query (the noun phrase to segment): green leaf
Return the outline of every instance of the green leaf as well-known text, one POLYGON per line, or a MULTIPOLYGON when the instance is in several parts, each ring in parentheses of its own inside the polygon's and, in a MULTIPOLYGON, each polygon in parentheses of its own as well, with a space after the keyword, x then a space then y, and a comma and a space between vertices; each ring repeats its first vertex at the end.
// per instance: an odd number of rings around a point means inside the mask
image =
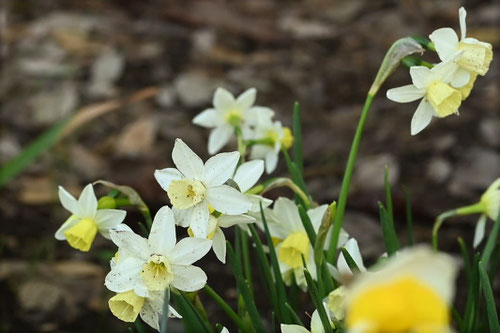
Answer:
POLYGON ((169 308, 170 294, 170 290, 168 287, 165 289, 164 298, 163 309, 162 314, 160 328, 160 333, 166 333, 167 331, 167 324, 169 317, 169 308))
POLYGON ((257 332, 264 332, 265 330, 262 321, 261 316, 258 311, 251 291, 248 285, 243 276, 243 271, 241 266, 241 262, 238 260, 230 243, 226 242, 228 258, 233 268, 233 272, 237 283, 238 289, 240 292, 244 302, 246 310, 251 318, 252 324, 257 332))
POLYGON ((341 251, 344 256, 345 259, 347 264, 352 272, 355 273, 355 272, 359 272, 359 268, 354 260, 348 251, 345 247, 342 247, 341 251))
POLYGON ((23 150, 19 155, 10 160, 0 167, 0 188, 24 170, 28 166, 35 161, 35 159, 52 147, 59 139, 69 119, 66 119, 57 123, 43 133, 25 148, 23 150))
POLYGON ((475 257, 474 255, 473 265, 471 265, 472 270, 472 274, 470 282, 468 285, 467 298, 464 315, 463 326, 462 332, 472 332, 474 325, 476 321, 477 314, 479 311, 480 285, 480 282, 478 266, 480 259, 479 253, 476 253, 475 257))
POLYGON ((212 333, 213 331, 211 327, 206 323, 193 305, 182 291, 179 291, 179 294, 173 292, 171 295, 182 318, 186 331, 195 333, 200 332, 205 332, 212 333))
POLYGON ((489 262, 497 241, 500 228, 500 214, 499 214, 489 235, 482 256, 481 255, 481 260, 486 268, 488 267, 489 262))
POLYGON ((304 325, 292 307, 287 303, 285 303, 285 305, 292 319, 294 324, 304 326, 304 325))
POLYGON ((385 190, 386 198, 386 203, 388 216, 392 226, 394 229, 394 220, 393 207, 391 190, 389 180, 389 170, 387 166, 385 166, 384 181, 385 190))
POLYGON ((309 217, 306 210, 303 205, 299 204, 298 207, 298 211, 303 225, 308 236, 310 242, 313 248, 314 248, 316 241, 316 233, 309 217))
POLYGON ((490 330, 490 332, 500 332, 500 326, 497 315, 496 308, 495 300, 489 278, 484 264, 480 261, 478 265, 480 279, 483 292, 485 300, 488 319, 490 330))
POLYGON ((385 208, 382 203, 378 202, 379 208, 380 217, 382 228, 384 241, 388 255, 391 256, 399 250, 400 246, 395 229, 391 222, 386 209, 385 208))
POLYGON ((303 178, 303 146, 302 137, 301 118, 301 114, 299 102, 295 102, 293 110, 293 134, 294 138, 293 145, 294 158, 294 162, 302 178, 303 178))
MULTIPOLYGON (((310 195, 308 194, 304 180, 295 162, 292 162, 288 153, 286 149, 282 149, 283 154, 292 180, 306 195, 310 199, 310 195)), ((311 208, 311 206, 309 202, 305 202, 300 198, 299 202, 304 205, 307 209, 311 208)))
MULTIPOLYGON (((308 291, 317 310, 324 328, 325 332, 329 333, 333 333, 330 321, 326 313, 325 309, 323 305, 322 298, 319 294, 317 287, 308 270, 304 268, 304 274, 305 276, 308 287, 308 291)), ((304 258, 302 256, 304 267, 306 267, 304 258)))
POLYGON ((213 299, 236 325, 243 331, 247 331, 247 328, 243 321, 221 297, 207 284, 206 284, 204 288, 205 292, 213 299))
POLYGON ((405 198, 406 210, 406 215, 407 237, 407 241, 409 246, 411 246, 415 244, 415 240, 413 230, 413 223, 411 205, 411 199, 410 194, 406 186, 403 186, 403 190, 405 198))

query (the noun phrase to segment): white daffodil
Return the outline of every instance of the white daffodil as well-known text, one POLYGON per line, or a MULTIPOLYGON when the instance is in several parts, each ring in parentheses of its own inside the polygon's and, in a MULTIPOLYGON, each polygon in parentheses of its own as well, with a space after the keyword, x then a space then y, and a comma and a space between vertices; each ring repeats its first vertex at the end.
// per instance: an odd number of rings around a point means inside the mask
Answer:
POLYGON ((457 60, 458 66, 472 75, 479 75, 484 76, 488 70, 493 56, 492 45, 488 43, 482 42, 474 38, 466 37, 466 11, 462 6, 459 10, 459 17, 461 34, 460 41, 454 30, 448 27, 435 30, 429 37, 434 44, 439 57, 443 61, 447 61, 453 58, 459 53, 461 53, 457 60))
POLYGON ((348 287, 346 302, 346 329, 351 332, 450 332, 450 307, 454 293, 455 280, 458 268, 457 262, 449 255, 435 252, 430 248, 423 246, 402 250, 396 255, 390 258, 373 272, 368 272, 358 275, 357 279, 348 287))
POLYGON ((266 172, 269 174, 275 170, 278 162, 278 158, 280 150, 283 146, 286 150, 291 147, 293 143, 293 136, 291 130, 287 127, 283 127, 280 121, 273 121, 272 118, 265 115, 260 115, 257 119, 256 125, 252 133, 252 139, 258 142, 251 147, 250 159, 264 159, 266 172))
POLYGON ((345 286, 340 286, 334 290, 329 293, 327 307, 332 316, 338 320, 343 320, 345 313, 345 306, 346 296, 347 290, 345 286))
MULTIPOLYGON (((303 270, 304 268, 302 258, 304 256, 307 268, 315 280, 316 278, 316 265, 314 259, 314 251, 300 217, 297 207, 293 201, 283 197, 276 200, 272 210, 267 210, 266 219, 269 227, 270 233, 273 239, 281 270, 285 283, 289 286, 292 280, 292 274, 294 274, 297 284, 304 290, 307 286, 303 270)), ((318 232, 324 214, 329 206, 323 205, 307 211, 315 232, 318 232)))
MULTIPOLYGON (((116 294, 107 302, 112 313, 119 319, 126 322, 135 322, 139 314, 142 319, 145 322, 153 328, 160 331, 160 322, 162 314, 164 301, 164 292, 150 292, 147 297, 142 297, 136 294, 133 290, 129 290, 129 291, 116 294)), ((173 307, 169 306, 169 317, 174 318, 181 318, 181 316, 177 313, 173 307)))
POLYGON ((252 125, 257 112, 264 112, 274 114, 271 109, 259 107, 253 107, 257 93, 255 88, 248 89, 236 98, 229 92, 223 88, 217 88, 213 98, 213 107, 205 110, 199 114, 193 119, 193 123, 200 126, 213 129, 210 134, 208 144, 208 150, 211 155, 216 153, 227 144, 235 132, 235 128, 238 127, 245 131, 252 125))
MULTIPOLYGON (((311 316, 310 331, 304 327, 299 325, 289 324, 281 324, 281 332, 284 333, 324 333, 325 331, 321 320, 319 314, 316 309, 311 316)), ((323 302, 323 305, 331 323, 332 319, 326 306, 323 302)))
POLYGON ((424 129, 430 123, 433 116, 441 118, 454 114, 458 114, 458 109, 461 105, 462 95, 458 88, 465 86, 469 81, 470 77, 469 73, 465 71, 457 71, 456 57, 445 62, 441 62, 431 69, 423 66, 414 66, 409 69, 413 84, 391 89, 387 91, 387 96, 390 100, 401 103, 405 103, 422 99, 414 114, 411 123, 411 134, 415 135, 424 129))
POLYGON ((262 207, 266 208, 272 204, 272 200, 263 197, 259 195, 245 193, 249 190, 255 185, 262 175, 264 171, 264 160, 253 160, 242 164, 238 167, 232 179, 238 186, 240 190, 252 203, 252 208, 249 210, 252 212, 256 212, 260 213, 260 203, 262 203, 262 207))
POLYGON ((88 184, 83 190, 78 200, 77 200, 61 186, 59 188, 59 196, 61 203, 65 209, 71 212, 72 214, 63 225, 59 228, 55 234, 55 238, 59 240, 67 240, 70 245, 75 248, 82 251, 88 252, 98 231, 104 237, 110 239, 109 233, 111 229, 115 228, 122 223, 126 215, 126 211, 115 209, 98 209, 98 202, 94 192, 92 184, 88 184))
POLYGON ((123 230, 110 231, 111 238, 118 247, 118 259, 123 252, 127 254, 123 260, 118 260, 106 277, 105 284, 112 292, 123 293, 132 290, 140 297, 149 297, 151 292, 164 292, 166 288, 173 286, 180 290, 191 292, 201 289, 206 283, 207 277, 203 270, 198 267, 191 265, 205 255, 211 249, 212 241, 206 239, 192 238, 185 238, 176 243, 175 223, 173 214, 169 206, 163 206, 155 216, 148 240, 132 232, 123 230))
MULTIPOLYGON (((342 252, 340 252, 337 262, 337 266, 336 267, 329 265, 329 269, 332 275, 337 281, 346 282, 354 275, 348 264, 342 252)), ((351 256, 361 272, 366 271, 357 241, 353 238, 350 238, 344 245, 340 245, 339 247, 343 246, 351 256)))
POLYGON ((478 246, 484 238, 485 232, 485 228, 487 220, 487 217, 491 218, 495 223, 500 213, 500 177, 491 184, 482 196, 479 203, 482 209, 483 213, 480 217, 476 225, 473 244, 474 248, 478 246))
MULTIPOLYGON (((222 228, 226 228, 231 227, 236 225, 240 226, 255 222, 255 218, 247 215, 238 215, 234 216, 221 214, 223 215, 216 217, 214 215, 210 215, 208 226, 208 232, 207 239, 212 239, 212 247, 214 252, 219 260, 224 264, 226 260, 226 239, 222 228)), ((194 236, 190 227, 188 230, 189 235, 192 237, 194 236)))
POLYGON ((226 215, 238 215, 248 212, 252 207, 252 202, 244 195, 234 188, 223 184, 233 175, 240 156, 238 152, 222 153, 216 155, 207 160, 205 164, 182 140, 176 139, 172 154, 173 161, 177 168, 168 168, 161 170, 156 170, 154 175, 159 184, 167 193, 173 207, 176 212, 177 223, 183 227, 191 227, 195 237, 206 238, 208 234, 207 226, 209 221, 209 205, 217 211, 226 215))

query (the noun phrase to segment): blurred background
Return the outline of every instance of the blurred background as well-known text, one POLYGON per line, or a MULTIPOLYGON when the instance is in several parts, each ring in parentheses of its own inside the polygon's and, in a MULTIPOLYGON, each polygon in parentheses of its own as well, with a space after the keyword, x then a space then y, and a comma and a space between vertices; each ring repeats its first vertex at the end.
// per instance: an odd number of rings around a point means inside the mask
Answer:
MULTIPOLYGON (((214 88, 222 86, 237 94, 252 86, 258 89, 257 104, 272 107, 283 124, 290 125, 293 102, 299 101, 302 107, 306 181, 313 196, 319 203, 329 203, 337 198, 350 145, 366 94, 388 47, 398 38, 409 35, 427 36, 436 28, 447 26, 459 30, 458 8, 463 5, 467 10, 468 35, 493 44, 494 50, 500 47, 500 1, 367 0, 241 1, 147 0, 143 1, 3 0, 0 12, 1 45, 0 122, 0 163, 5 163, 49 127, 73 114, 106 110, 102 115, 65 133, 63 138, 24 172, 0 189, 0 290, 1 332, 50 332, 125 331, 129 326, 112 317, 106 302, 112 295, 103 285, 113 244, 97 237, 90 254, 81 253, 54 239, 54 233, 69 214, 58 204, 57 187, 60 183, 76 196, 87 183, 103 179, 135 188, 155 213, 168 199, 154 179, 153 170, 172 166, 170 156, 175 138, 180 137, 205 159, 208 131, 190 124, 195 115, 210 106, 214 88)), ((412 199, 416 237, 418 242, 429 242, 434 217, 442 211, 475 202, 491 182, 500 175, 500 62, 496 52, 488 76, 479 78, 472 93, 460 109, 460 115, 437 120, 415 138, 410 135, 410 121, 418 103, 398 104, 385 99, 386 89, 411 83, 407 69, 399 68, 381 90, 369 116, 354 177, 345 225, 348 232, 359 240, 362 253, 368 262, 385 251, 378 220, 377 200, 383 200, 383 165, 389 166, 397 222, 404 241, 405 212, 402 185, 408 186, 412 199)), ((208 271, 209 283, 224 297, 234 303, 237 294, 229 266, 221 266, 212 254, 200 264, 208 271)), ((471 245, 476 216, 447 221, 440 234, 442 249, 458 253, 457 236, 463 237, 471 245)), ((206 302, 208 314, 223 324, 230 324, 210 300, 206 302)), ((136 229, 141 216, 131 209, 126 222, 136 229)), ((274 175, 287 175, 283 160, 274 175)), ((107 193, 103 186, 95 186, 99 195, 107 193)), ((428 60, 437 61, 435 55, 428 53, 428 60)), ((500 291, 498 278, 493 289, 500 291)))

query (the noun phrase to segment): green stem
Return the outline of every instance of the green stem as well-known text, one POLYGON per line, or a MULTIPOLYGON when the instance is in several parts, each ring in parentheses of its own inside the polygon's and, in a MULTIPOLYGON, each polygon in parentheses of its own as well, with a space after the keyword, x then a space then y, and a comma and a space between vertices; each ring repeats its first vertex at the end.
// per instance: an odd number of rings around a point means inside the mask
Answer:
POLYGON ((228 316, 243 332, 247 331, 247 328, 243 321, 221 297, 207 284, 206 284, 204 288, 204 289, 209 296, 215 301, 228 316))
POLYGON ((333 262, 336 251, 346 205, 350 184, 361 139, 366 120, 370 110, 375 94, 368 93, 356 131, 351 148, 342 184, 333 226, 332 238, 329 247, 327 258, 328 262, 333 262))
POLYGON ((240 127, 236 125, 235 129, 235 133, 237 137, 237 140, 238 150, 240 154, 240 158, 239 165, 240 165, 245 162, 246 150, 247 145, 243 139, 242 131, 240 127))
MULTIPOLYGON (((276 178, 267 186, 260 192, 261 195, 271 190, 279 187, 283 187, 285 186, 289 188, 303 200, 308 209, 312 207, 312 204, 309 198, 306 193, 301 190, 299 186, 295 184, 292 180, 289 179, 284 177, 279 177, 281 178, 276 178)), ((253 193, 252 189, 247 192, 253 193)))
POLYGON ((238 228, 240 233, 241 233, 241 243, 243 262, 245 274, 246 279, 248 283, 250 289, 253 290, 253 284, 251 266, 249 250, 248 234, 242 229, 238 228))

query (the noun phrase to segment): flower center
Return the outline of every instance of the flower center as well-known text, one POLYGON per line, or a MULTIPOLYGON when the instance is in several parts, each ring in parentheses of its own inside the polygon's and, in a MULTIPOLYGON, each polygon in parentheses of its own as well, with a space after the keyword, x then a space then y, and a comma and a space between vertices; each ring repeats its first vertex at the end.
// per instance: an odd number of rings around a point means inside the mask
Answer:
POLYGON ((146 299, 135 294, 133 290, 127 292, 119 293, 113 297, 109 300, 108 304, 112 313, 119 319, 126 322, 135 322, 135 321, 143 306, 146 299))
POLYGON ((285 127, 283 129, 283 136, 281 139, 281 144, 287 149, 288 149, 292 146, 294 138, 290 129, 291 128, 285 127))
POLYGON ((175 208, 182 209, 186 209, 194 206, 199 203, 205 199, 206 189, 204 185, 200 181, 192 179, 181 179, 172 181, 169 187, 167 192, 170 200, 172 204, 175 208))
POLYGON ((165 256, 159 255, 152 255, 148 260, 143 266, 140 274, 148 290, 157 291, 162 291, 166 289, 173 280, 174 277, 171 266, 168 260, 165 256))
POLYGON ((457 90, 452 88, 451 86, 440 81, 435 81, 429 85, 426 96, 429 101, 432 105, 438 116, 442 118, 457 112, 462 100, 462 94, 457 90))
POLYGON ((302 254, 307 262, 309 256, 310 244, 309 239, 306 232, 301 232, 295 232, 289 235, 283 242, 280 249, 279 254, 279 259, 283 262, 289 265, 292 269, 303 267, 302 254))
POLYGON ((98 230, 97 226, 94 220, 86 218, 87 219, 83 219, 73 226, 64 232, 64 234, 68 242, 72 247, 85 252, 89 251, 89 250, 96 235, 98 230))
POLYGON ((484 45, 460 42, 458 48, 458 49, 464 51, 458 62, 459 66, 471 72, 481 75, 485 75, 489 68, 490 64, 492 60, 493 54, 491 49, 484 45))
POLYGON ((399 333, 408 332, 441 332, 448 324, 450 319, 448 305, 436 292, 414 277, 409 276, 399 278, 390 282, 377 284, 355 296, 348 308, 346 321, 348 330, 357 326, 368 325, 370 332, 399 333))
POLYGON ((225 121, 233 126, 239 126, 241 125, 242 115, 240 110, 238 109, 231 109, 230 111, 225 114, 225 121))

